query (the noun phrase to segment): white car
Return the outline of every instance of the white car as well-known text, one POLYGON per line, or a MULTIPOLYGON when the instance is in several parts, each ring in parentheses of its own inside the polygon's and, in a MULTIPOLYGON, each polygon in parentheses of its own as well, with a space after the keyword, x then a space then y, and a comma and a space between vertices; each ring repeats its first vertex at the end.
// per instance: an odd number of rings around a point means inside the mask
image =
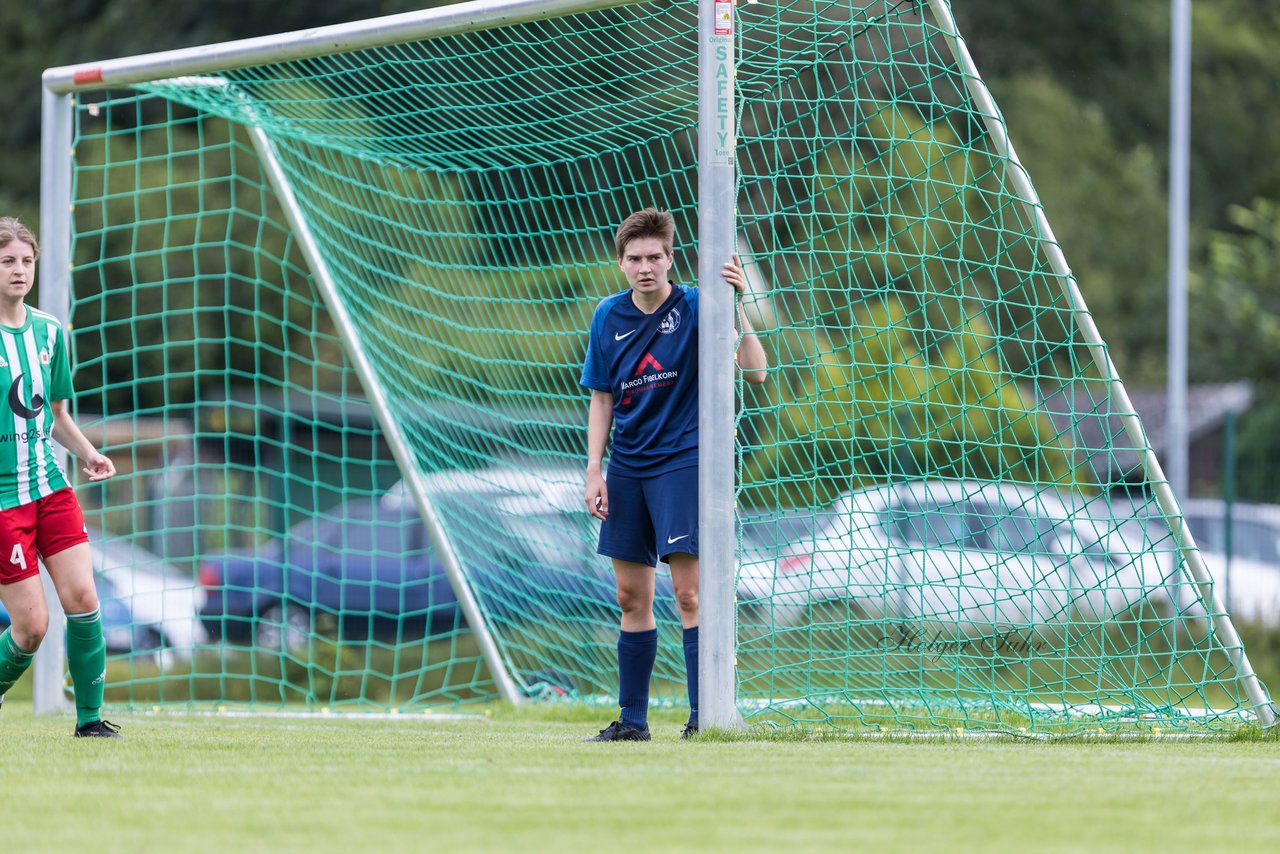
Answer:
POLYGON ((190 659, 195 648, 206 642, 207 634, 198 616, 205 594, 194 579, 171 566, 158 556, 121 538, 111 537, 93 529, 89 531, 92 562, 103 616, 105 641, 109 652, 152 656, 162 669, 190 659))
POLYGON ((811 605, 833 601, 848 602, 866 619, 903 620, 918 630, 982 636, 1048 624, 1107 619, 1149 599, 1182 601, 1194 592, 1178 583, 1172 553, 1155 551, 1140 524, 1098 521, 1056 492, 1013 484, 976 481, 920 481, 848 492, 818 513, 809 535, 776 552, 755 548, 745 535, 738 585, 739 600, 777 624, 796 624, 811 605))
POLYGON ((1183 502, 1183 511, 1187 524, 1213 578, 1220 598, 1231 615, 1240 619, 1260 621, 1269 625, 1280 624, 1280 506, 1236 502, 1231 507, 1230 560, 1227 555, 1228 545, 1225 526, 1226 507, 1221 500, 1194 499, 1183 502))

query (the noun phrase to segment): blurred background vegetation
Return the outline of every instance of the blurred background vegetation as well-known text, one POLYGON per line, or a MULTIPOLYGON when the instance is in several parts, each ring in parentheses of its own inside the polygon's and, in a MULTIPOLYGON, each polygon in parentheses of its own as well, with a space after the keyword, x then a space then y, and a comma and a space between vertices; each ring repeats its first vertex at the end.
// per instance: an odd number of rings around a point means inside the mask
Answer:
MULTIPOLYGON (((1165 382, 1167 261, 1168 107, 1170 4, 1165 0, 1075 0, 953 0, 957 21, 1008 122, 1012 138, 1031 176, 1122 376, 1133 386, 1160 386, 1165 382)), ((1197 0, 1193 8, 1190 381, 1195 384, 1248 380, 1254 387, 1253 405, 1240 419, 1241 498, 1280 502, 1280 480, 1266 475, 1280 459, 1280 168, 1280 117, 1272 94, 1280 89, 1280 7, 1271 0, 1197 0)), ((5 181, 0 184, 0 209, 37 223, 39 203, 40 73, 49 67, 316 27, 443 4, 429 0, 333 0, 324 4, 246 0, 65 0, 37 13, 11 17, 0 36, 0 67, 5 70, 0 102, 7 120, 0 127, 6 153, 5 181)), ((870 311, 896 311, 890 303, 870 311)))

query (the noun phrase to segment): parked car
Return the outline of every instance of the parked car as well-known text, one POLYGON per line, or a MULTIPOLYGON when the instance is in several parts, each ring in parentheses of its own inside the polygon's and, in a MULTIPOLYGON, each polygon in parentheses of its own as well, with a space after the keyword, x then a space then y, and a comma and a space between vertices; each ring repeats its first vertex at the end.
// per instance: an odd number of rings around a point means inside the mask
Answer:
MULTIPOLYGON (((127 654, 152 658, 162 669, 190 659, 195 649, 208 639, 199 615, 205 594, 193 579, 151 552, 120 538, 108 537, 98 530, 89 529, 90 550, 99 600, 107 653, 114 655, 127 654)), ((9 625, 9 616, 0 604, 0 625, 9 625)))
MULTIPOLYGON (((767 618, 784 625, 798 623, 811 606, 830 601, 849 602, 871 619, 899 619, 948 633, 987 634, 994 628, 1013 628, 1091 619, 1122 612, 1148 599, 1183 600, 1191 594, 1177 584, 1173 556, 1152 551, 1140 525, 1097 521, 1053 492, 1020 485, 973 481, 922 481, 850 491, 814 515, 806 532, 801 522, 789 522, 801 537, 788 546, 771 548, 744 535, 738 594, 747 611, 767 611, 767 618)), ((758 531, 768 516, 753 522, 758 531)))
POLYGON ((1194 499, 1183 502, 1184 517, 1217 587, 1222 602, 1234 617, 1261 621, 1272 625, 1280 623, 1280 506, 1237 502, 1231 506, 1230 560, 1227 555, 1226 508, 1223 501, 1214 499, 1194 499))
MULTIPOLYGON (((331 630, 341 637, 401 640, 454 629, 464 624, 457 598, 410 494, 399 484, 379 498, 347 501, 295 526, 287 534, 256 549, 212 557, 202 562, 199 576, 208 594, 202 616, 212 636, 274 649, 300 647, 315 630, 331 630)), ((616 610, 615 587, 607 561, 595 555, 596 524, 581 506, 581 473, 493 467, 479 472, 450 472, 427 477, 425 489, 484 612, 495 619, 529 621, 593 617, 616 610)))

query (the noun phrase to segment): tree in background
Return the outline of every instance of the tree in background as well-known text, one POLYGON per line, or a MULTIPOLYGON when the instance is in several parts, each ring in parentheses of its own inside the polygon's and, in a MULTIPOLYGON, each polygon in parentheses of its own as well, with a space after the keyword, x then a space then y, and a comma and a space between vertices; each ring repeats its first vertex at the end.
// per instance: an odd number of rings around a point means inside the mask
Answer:
POLYGON ((1275 475, 1280 459, 1276 436, 1280 436, 1280 293, 1280 205, 1268 199, 1256 199, 1251 206, 1233 206, 1229 213, 1234 229, 1209 233, 1208 268, 1189 281, 1190 353, 1189 370, 1193 379, 1235 374, 1255 379, 1257 403, 1241 417, 1237 459, 1240 496, 1257 501, 1280 502, 1280 490, 1275 475))
MULTIPOLYGON (((1009 124, 1010 132, 1123 376, 1137 384, 1160 384, 1164 377, 1169 11, 1167 3, 1117 3, 1112 0, 987 0, 956 3, 958 23, 1009 124)), ((1280 200, 1280 112, 1273 109, 1273 92, 1280 88, 1280 7, 1270 0, 1199 0, 1194 5, 1192 229, 1195 319, 1219 318, 1214 334, 1193 328, 1192 370, 1195 381, 1253 380, 1258 390, 1257 412, 1280 405, 1264 312, 1248 311, 1250 298, 1267 308, 1262 273, 1244 273, 1264 234, 1250 225, 1280 200)), ((64 0, 35 15, 15 18, 0 33, 0 67, 8 84, 0 93, 8 179, 0 187, 0 208, 38 221, 39 73, 49 67, 290 31, 445 4, 437 0, 335 0, 328 2, 233 0, 175 4, 162 0, 64 0)), ((167 275, 164 259, 139 257, 128 272, 156 282, 167 275)), ((101 312, 129 311, 128 301, 102 301, 101 312)))

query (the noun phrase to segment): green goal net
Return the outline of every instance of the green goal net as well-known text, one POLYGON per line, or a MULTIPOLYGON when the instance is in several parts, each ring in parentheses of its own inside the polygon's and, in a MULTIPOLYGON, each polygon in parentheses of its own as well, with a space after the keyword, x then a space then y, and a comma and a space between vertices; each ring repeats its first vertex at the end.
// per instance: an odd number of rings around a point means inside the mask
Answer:
MULTIPOLYGON (((118 479, 80 490, 100 544, 102 599, 125 612, 110 633, 108 702, 124 706, 420 712, 501 696, 613 706, 617 628, 612 575, 581 502, 588 397, 579 382, 590 316, 598 300, 625 287, 612 254, 612 233, 625 214, 651 204, 671 209, 678 223, 675 279, 690 283, 697 266, 697 3, 649 2, 377 46, 113 86, 84 85, 74 96, 72 141, 71 168, 71 303, 79 421, 121 468, 118 479)), ((749 724, 838 729, 1051 731, 1232 728, 1267 711, 1211 585, 1198 585, 1178 547, 1179 517, 1158 505, 1147 445, 1066 272, 1020 169, 951 29, 945 2, 741 4, 737 13, 737 240, 751 283, 744 303, 771 357, 769 382, 740 390, 736 437, 737 519, 737 562, 738 707, 749 724)), ((684 672, 671 586, 659 573, 656 702, 682 704, 684 672)))

